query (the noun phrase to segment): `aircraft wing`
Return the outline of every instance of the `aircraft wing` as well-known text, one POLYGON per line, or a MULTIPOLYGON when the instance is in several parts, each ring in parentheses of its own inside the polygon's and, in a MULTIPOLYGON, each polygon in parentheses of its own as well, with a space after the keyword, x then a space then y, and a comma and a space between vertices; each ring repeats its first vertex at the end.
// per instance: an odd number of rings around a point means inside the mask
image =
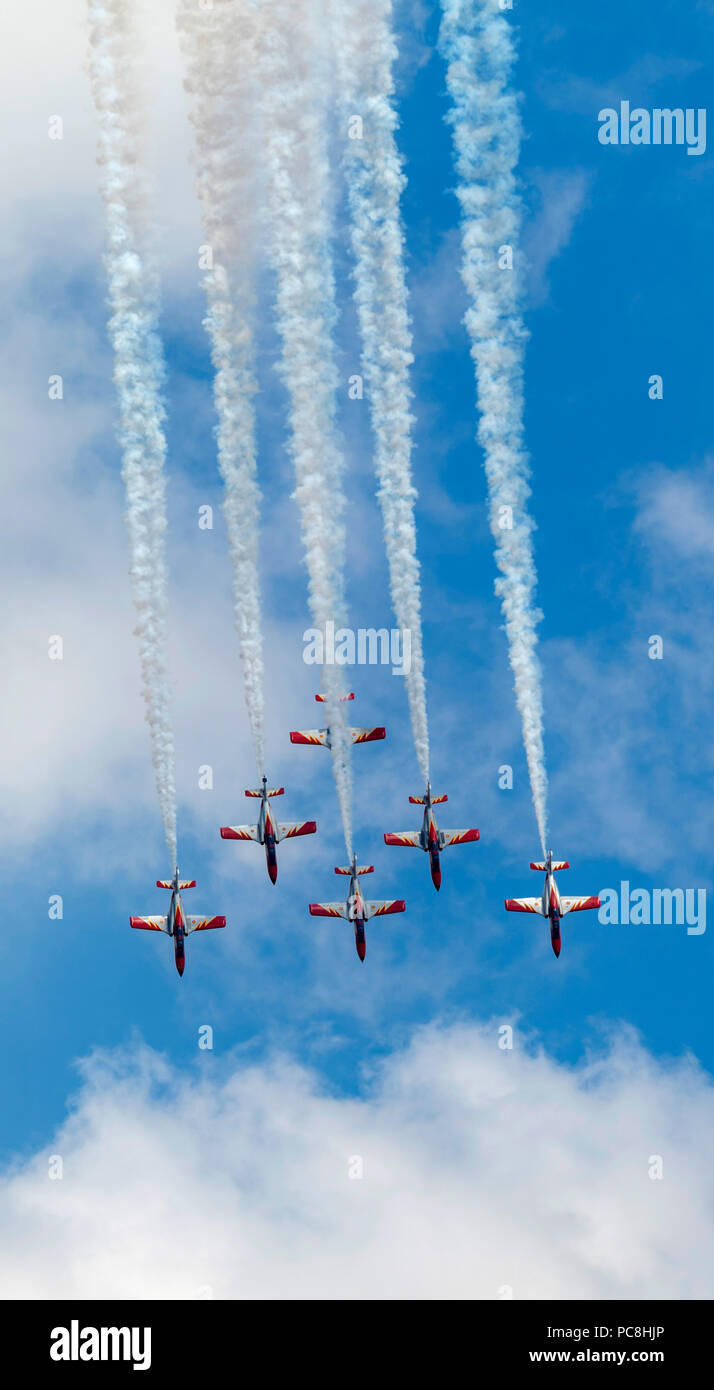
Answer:
POLYGON ((474 828, 467 829, 445 830, 440 832, 441 846, 443 848, 456 844, 478 841, 480 838, 480 833, 478 829, 474 828))
POLYGON ((377 727, 375 728, 349 728, 352 744, 356 744, 385 739, 387 730, 383 727, 377 727))
POLYGON ((407 832, 395 832, 384 833, 384 840, 387 845, 394 845, 416 847, 420 847, 420 831, 409 831, 407 832))
POLYGON ((506 910, 530 913, 535 913, 543 915, 542 908, 542 899, 533 897, 532 898, 514 899, 505 899, 505 906, 506 910))
POLYGON ((277 825, 277 836, 278 840, 300 836, 316 832, 316 821, 308 821, 297 823, 281 823, 277 825))
POLYGON ((601 904, 600 898, 596 896, 581 897, 567 896, 560 896, 564 914, 574 911, 600 908, 601 904))
POLYGON ((130 925, 132 928, 168 932, 167 920, 167 916, 141 917, 130 917, 130 925))
POLYGON ((290 740, 292 744, 315 745, 328 746, 328 729, 315 729, 311 730, 299 730, 290 732, 290 740))
POLYGON ((241 825, 239 826, 229 826, 221 827, 220 832, 222 838, 243 841, 249 840, 259 842, 258 825, 241 825))
POLYGON ((197 916, 188 916, 186 923, 186 933, 189 934, 195 931, 220 928, 226 927, 226 916, 201 917, 197 916))
POLYGON ((330 902, 326 903, 313 903, 309 904, 309 911, 311 915, 347 918, 347 908, 345 902, 330 902))
POLYGON ((380 915, 386 915, 405 911, 406 905, 405 900, 384 900, 380 901, 371 901, 364 903, 368 918, 380 915))

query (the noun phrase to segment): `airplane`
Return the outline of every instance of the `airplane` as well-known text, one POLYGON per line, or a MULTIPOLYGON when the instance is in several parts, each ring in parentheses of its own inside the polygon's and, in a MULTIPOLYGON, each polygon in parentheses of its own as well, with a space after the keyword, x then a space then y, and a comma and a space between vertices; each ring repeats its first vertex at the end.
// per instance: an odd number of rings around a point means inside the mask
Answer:
POLYGON ((185 915, 181 898, 181 891, 196 886, 196 880, 180 880, 177 866, 172 880, 156 880, 156 886, 170 890, 172 895, 167 916, 131 917, 130 924, 132 928, 165 932, 174 938, 176 967, 179 975, 183 975, 185 963, 184 941, 185 936, 195 931, 226 927, 226 916, 201 917, 185 915))
POLYGON ((550 920, 551 941, 554 953, 558 958, 561 950, 561 940, 560 923, 562 918, 568 912, 600 908, 602 902, 598 896, 580 897, 561 896, 555 881, 555 872, 570 868, 569 861, 553 861, 553 851, 549 849, 546 861, 530 862, 530 868, 537 871, 544 871, 546 875, 542 898, 506 899, 505 906, 508 911, 528 912, 540 914, 550 920))
POLYGON ((278 872, 276 846, 279 841, 316 832, 316 821, 296 823, 278 823, 274 821, 269 797, 284 794, 284 787, 268 789, 266 775, 262 779, 262 790, 246 789, 245 797, 261 798, 261 806, 257 825, 224 826, 220 828, 220 834, 223 839, 236 840, 254 840, 265 847, 267 870, 272 883, 276 882, 278 872))
POLYGON ((366 950, 365 923, 371 917, 396 913, 405 911, 405 900, 367 901, 362 897, 358 876, 374 872, 374 866, 358 866, 356 852, 349 867, 335 867, 335 873, 350 876, 350 883, 346 903, 309 903, 309 913, 314 916, 341 917, 354 923, 356 949, 360 960, 364 962, 366 950))
POLYGON ((384 840, 387 845, 407 846, 420 848, 429 854, 431 874, 435 888, 439 890, 441 882, 440 851, 452 844, 474 842, 480 839, 479 830, 474 828, 457 830, 439 831, 432 807, 449 799, 447 795, 432 797, 430 783, 428 783, 424 797, 409 797, 410 804, 425 805, 422 827, 419 831, 407 832, 384 833, 384 840))
MULTIPOLYGON (((331 747, 330 728, 319 729, 290 731, 290 740, 293 744, 316 745, 331 747)), ((353 727, 345 729, 351 739, 352 744, 364 743, 386 739, 386 731, 384 727, 366 728, 357 728, 353 727)), ((354 692, 338 697, 341 702, 354 700, 354 692)), ((324 703, 327 699, 326 695, 318 693, 314 696, 317 702, 324 703)))

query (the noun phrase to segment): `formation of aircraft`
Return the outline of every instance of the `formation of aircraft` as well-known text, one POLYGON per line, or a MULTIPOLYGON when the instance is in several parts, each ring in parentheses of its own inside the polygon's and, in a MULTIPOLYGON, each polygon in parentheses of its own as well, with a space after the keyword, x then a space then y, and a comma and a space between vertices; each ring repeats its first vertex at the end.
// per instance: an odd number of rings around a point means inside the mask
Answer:
POLYGON ((201 917, 197 916, 187 916, 184 911, 181 896, 182 891, 196 886, 196 880, 180 880, 177 866, 172 880, 156 880, 156 886, 171 891, 171 899, 167 916, 130 917, 131 928, 164 932, 173 938, 176 968, 180 976, 183 975, 185 964, 185 936, 197 931, 226 927, 226 916, 201 917))
MULTIPOLYGON (((316 833, 316 821, 276 822, 270 798, 284 794, 284 787, 269 788, 265 774, 260 789, 245 789, 245 797, 261 800, 256 824, 219 827, 222 840, 251 840, 264 846, 268 876, 275 885, 278 870, 276 847, 283 840, 316 833)), ((335 873, 350 877, 346 901, 309 903, 309 913, 314 916, 339 917, 353 923, 358 958, 364 962, 366 951, 365 923, 372 917, 404 912, 407 904, 401 899, 365 901, 360 884, 360 877, 374 871, 373 865, 358 865, 356 853, 348 867, 335 867, 335 873)), ((530 862, 530 869, 546 873, 542 896, 505 900, 506 911, 537 914, 549 920, 552 948, 557 958, 561 951, 561 919, 568 913, 601 907, 598 896, 580 897, 560 895, 554 874, 570 867, 568 861, 556 861, 549 849, 546 860, 530 862)), ((433 796, 429 781, 422 797, 409 796, 410 804, 424 806, 422 824, 416 831, 384 832, 385 844, 418 848, 428 854, 432 880, 437 891, 441 885, 441 851, 451 845, 479 841, 479 829, 439 830, 433 807, 448 801, 447 795, 433 796)), ((131 916, 131 928, 164 932, 174 939, 175 964, 179 975, 183 975, 185 964, 185 937, 193 932, 226 927, 225 916, 199 917, 185 914, 180 893, 196 886, 195 880, 180 880, 177 867, 172 879, 156 880, 157 886, 171 891, 171 899, 166 916, 131 916)), ((329 728, 290 732, 290 741, 331 747, 329 728)), ((352 743, 368 742, 385 738, 385 728, 349 728, 352 743)), ((350 701, 355 697, 351 692, 339 698, 350 701)), ((318 693, 316 700, 323 703, 327 697, 318 693)))
POLYGON ((428 782, 424 797, 409 797, 410 804, 425 806, 421 829, 414 831, 384 833, 384 840, 387 845, 407 846, 420 848, 428 854, 432 880, 436 889, 440 890, 441 880, 440 851, 451 845, 478 841, 480 837, 479 830, 475 828, 439 831, 432 806, 448 801, 447 793, 433 798, 431 794, 431 786, 428 782))
POLYGON ((360 960, 364 962, 366 951, 365 922, 372 917, 404 912, 406 905, 404 900, 367 901, 363 898, 359 881, 360 876, 374 872, 373 865, 358 865, 356 852, 349 867, 336 867, 334 873, 351 876, 346 902, 309 903, 309 913, 314 916, 340 917, 353 923, 354 927, 356 951, 360 960))
POLYGON ((251 798, 261 798, 261 804, 257 825, 222 826, 219 833, 223 839, 236 840, 252 840, 264 846, 265 851, 268 875, 272 882, 276 882, 278 872, 276 846, 281 840, 315 833, 317 828, 315 820, 291 823, 278 823, 274 820, 269 798, 285 794, 283 787, 267 789, 267 776, 263 775, 261 789, 245 789, 245 796, 251 798))
MULTIPOLYGON (((295 730, 290 732, 290 743, 297 744, 324 746, 331 749, 331 732, 329 728, 306 730, 295 730)), ((386 739, 386 729, 382 726, 371 728, 350 727, 346 730, 353 745, 386 739)), ((352 701, 355 693, 351 692, 346 695, 338 697, 340 701, 352 701)), ((315 697, 316 702, 324 703, 327 697, 319 692, 315 697)))
POLYGON ((530 862, 530 869, 545 872, 544 888, 540 898, 505 899, 506 910, 528 913, 535 913, 549 919, 552 948, 557 958, 561 950, 561 936, 560 925, 562 917, 570 912, 601 908, 601 902, 599 896, 579 897, 561 895, 555 880, 555 873, 569 868, 569 861, 554 861, 552 849, 548 853, 546 861, 530 862))

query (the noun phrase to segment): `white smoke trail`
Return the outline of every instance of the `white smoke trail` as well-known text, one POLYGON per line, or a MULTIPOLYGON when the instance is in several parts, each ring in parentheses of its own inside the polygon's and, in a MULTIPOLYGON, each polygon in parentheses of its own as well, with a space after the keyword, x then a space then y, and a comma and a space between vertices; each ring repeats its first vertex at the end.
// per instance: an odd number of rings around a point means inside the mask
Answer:
POLYGON ((90 80, 97 115, 99 182, 105 209, 107 241, 106 263, 111 313, 108 328, 115 356, 114 377, 119 399, 122 472, 126 493, 131 575, 146 715, 150 728, 153 765, 164 831, 172 866, 177 861, 173 730, 171 724, 167 648, 167 572, 165 550, 166 517, 164 463, 166 451, 162 397, 164 363, 158 328, 158 279, 143 244, 146 232, 142 182, 137 163, 138 135, 136 98, 130 87, 130 74, 138 46, 124 0, 89 0, 90 80))
POLYGON ((480 418, 478 438, 484 450, 489 492, 490 525, 496 542, 496 561, 501 574, 495 585, 502 605, 541 847, 545 856, 547 780, 544 755, 541 669, 537 654, 537 624, 541 616, 535 606, 536 573, 532 542, 533 524, 527 513, 529 465, 523 446, 523 362, 526 334, 519 311, 519 271, 498 265, 517 244, 521 218, 514 171, 518 161, 521 130, 517 96, 508 84, 514 59, 514 38, 497 0, 442 0, 443 15, 439 43, 447 65, 447 84, 453 106, 450 116, 459 184, 456 191, 462 214, 462 275, 471 303, 465 319, 475 365, 480 418))
POLYGON ((255 412, 253 267, 256 241, 253 209, 256 204, 255 137, 253 76, 255 69, 256 20, 252 10, 219 0, 209 9, 201 9, 194 0, 179 0, 177 25, 187 73, 186 87, 192 98, 191 119, 195 129, 197 154, 197 184, 207 244, 214 262, 204 278, 208 309, 205 325, 211 341, 217 426, 218 464, 224 484, 224 510, 233 575, 233 608, 244 674, 246 705, 259 778, 264 772, 264 673, 258 557, 261 496, 257 478, 255 412))
MULTIPOLYGON (((344 624, 343 561, 345 542, 342 460, 336 439, 335 420, 337 375, 334 357, 335 295, 332 263, 330 186, 326 128, 326 93, 332 89, 324 7, 320 0, 262 0, 258 67, 270 254, 277 278, 277 322, 282 344, 282 375, 289 397, 292 454, 309 584, 309 602, 314 625, 324 631, 327 621, 344 624)), ((352 853, 350 750, 341 706, 337 700, 340 684, 337 667, 325 665, 323 677, 337 791, 348 855, 352 853)))
POLYGON ((396 51, 391 26, 392 0, 330 0, 337 71, 342 133, 347 140, 346 172, 356 284, 355 298, 363 344, 363 367, 376 443, 376 461, 393 607, 398 626, 411 632, 411 668, 406 680, 414 743, 423 780, 429 781, 429 743, 422 638, 420 580, 414 513, 415 490, 411 481, 411 429, 409 369, 413 359, 404 265, 400 196, 406 181, 395 139, 396 118, 392 69, 396 51))

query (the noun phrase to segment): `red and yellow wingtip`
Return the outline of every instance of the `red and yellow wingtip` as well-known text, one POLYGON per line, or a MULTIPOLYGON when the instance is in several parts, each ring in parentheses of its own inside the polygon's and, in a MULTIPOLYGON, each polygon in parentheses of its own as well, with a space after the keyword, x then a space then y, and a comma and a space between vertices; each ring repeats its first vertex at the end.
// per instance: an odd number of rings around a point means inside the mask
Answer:
POLYGON ((321 745, 323 740, 320 736, 309 734, 297 730, 295 731, 290 731, 290 742, 294 744, 305 745, 321 745))
POLYGON ((393 900, 378 908, 372 912, 371 916, 389 915, 406 911, 406 904, 405 900, 393 900))
POLYGON ((223 928, 227 926, 227 921, 226 917, 221 915, 203 919, 196 924, 191 930, 196 931, 223 928))
POLYGON ((383 725, 369 729, 351 729, 352 743, 357 744, 386 739, 386 729, 383 725))
POLYGON ((284 838, 292 838, 308 834, 316 833, 317 826, 315 821, 308 821, 300 824, 289 830, 284 836, 284 838))
POLYGON ((472 842, 480 841, 480 831, 476 828, 469 828, 450 836, 448 843, 451 845, 472 842))

